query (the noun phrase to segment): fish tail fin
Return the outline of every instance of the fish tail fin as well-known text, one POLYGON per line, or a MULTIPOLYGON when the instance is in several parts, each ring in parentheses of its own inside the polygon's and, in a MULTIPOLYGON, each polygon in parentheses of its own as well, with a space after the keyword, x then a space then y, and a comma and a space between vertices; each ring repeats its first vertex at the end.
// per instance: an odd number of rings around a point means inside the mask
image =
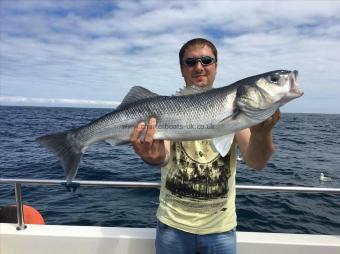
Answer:
POLYGON ((69 132, 64 132, 47 135, 37 138, 37 142, 44 146, 58 157, 62 166, 64 170, 67 182, 71 182, 74 178, 77 172, 80 162, 80 160, 84 150, 84 146, 82 146, 76 136, 74 131, 67 131, 69 132))

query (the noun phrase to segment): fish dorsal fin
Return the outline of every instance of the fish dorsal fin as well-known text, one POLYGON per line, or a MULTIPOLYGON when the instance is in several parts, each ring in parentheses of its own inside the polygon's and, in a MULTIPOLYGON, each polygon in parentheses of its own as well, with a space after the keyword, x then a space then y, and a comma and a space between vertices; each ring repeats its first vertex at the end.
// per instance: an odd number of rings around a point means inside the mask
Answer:
POLYGON ((197 94, 200 93, 210 90, 212 88, 202 87, 194 86, 190 86, 188 87, 182 88, 178 91, 177 91, 175 95, 177 96, 181 96, 197 94))
POLYGON ((142 99, 150 98, 159 96, 158 94, 154 93, 147 89, 143 87, 139 86, 136 86, 132 87, 124 98, 120 105, 116 108, 119 109, 125 106, 125 105, 133 103, 138 101, 142 99))

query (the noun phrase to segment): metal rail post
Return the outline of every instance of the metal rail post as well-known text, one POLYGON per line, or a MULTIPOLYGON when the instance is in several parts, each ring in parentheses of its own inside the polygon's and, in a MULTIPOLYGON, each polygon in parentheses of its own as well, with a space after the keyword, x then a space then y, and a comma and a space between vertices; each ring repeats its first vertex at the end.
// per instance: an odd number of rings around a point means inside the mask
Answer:
POLYGON ((20 183, 15 183, 15 191, 16 201, 17 215, 17 219, 18 223, 17 230, 23 230, 27 227, 24 222, 24 215, 22 198, 21 185, 20 183))

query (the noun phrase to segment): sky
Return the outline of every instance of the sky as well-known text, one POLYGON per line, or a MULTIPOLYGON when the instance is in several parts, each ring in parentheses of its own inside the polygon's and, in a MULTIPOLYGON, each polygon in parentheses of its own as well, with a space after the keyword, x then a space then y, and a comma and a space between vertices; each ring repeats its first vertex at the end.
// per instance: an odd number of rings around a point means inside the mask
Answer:
POLYGON ((219 87, 227 85, 246 77, 277 69, 298 70, 300 86, 305 92, 304 96, 283 106, 281 112, 308 113, 340 113, 340 1, 225 1, 221 0, 155 1, 96 1, 24 0, 20 1, 0 0, 0 105, 76 106, 93 107, 116 107, 132 86, 139 85, 162 95, 172 95, 184 85, 178 62, 178 51, 185 42, 193 38, 202 37, 211 40, 217 47, 219 56, 217 75, 214 86, 219 87))

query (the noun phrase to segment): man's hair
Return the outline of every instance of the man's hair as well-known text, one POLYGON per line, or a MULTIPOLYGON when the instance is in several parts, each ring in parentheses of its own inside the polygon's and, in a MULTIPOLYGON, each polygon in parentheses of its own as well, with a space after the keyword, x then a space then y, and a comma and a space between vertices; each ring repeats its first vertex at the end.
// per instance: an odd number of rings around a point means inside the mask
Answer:
POLYGON ((208 40, 203 38, 197 38, 190 40, 184 44, 181 48, 179 52, 179 61, 181 66, 182 64, 182 59, 186 50, 191 46, 195 45, 199 45, 206 46, 210 47, 214 55, 216 61, 217 63, 217 50, 214 44, 208 40))

